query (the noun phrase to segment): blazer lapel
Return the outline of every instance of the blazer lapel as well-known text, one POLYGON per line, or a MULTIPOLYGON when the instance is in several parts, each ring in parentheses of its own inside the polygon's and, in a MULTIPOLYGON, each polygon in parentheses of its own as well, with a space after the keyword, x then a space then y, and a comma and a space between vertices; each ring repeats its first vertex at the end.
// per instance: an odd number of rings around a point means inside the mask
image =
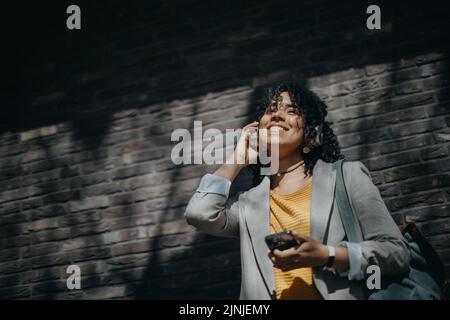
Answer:
POLYGON ((311 204, 311 237, 318 242, 323 243, 324 236, 330 215, 334 198, 336 175, 335 170, 333 170, 333 166, 320 160, 319 159, 314 168, 313 179, 313 184, 311 204))
POLYGON ((247 228, 258 265, 266 286, 271 296, 275 289, 275 282, 273 269, 273 265, 267 254, 268 249, 264 239, 266 235, 270 234, 270 226, 269 222, 270 216, 269 200, 270 184, 270 177, 265 177, 261 183, 256 187, 248 192, 246 197, 248 209, 245 211, 244 215, 247 228))

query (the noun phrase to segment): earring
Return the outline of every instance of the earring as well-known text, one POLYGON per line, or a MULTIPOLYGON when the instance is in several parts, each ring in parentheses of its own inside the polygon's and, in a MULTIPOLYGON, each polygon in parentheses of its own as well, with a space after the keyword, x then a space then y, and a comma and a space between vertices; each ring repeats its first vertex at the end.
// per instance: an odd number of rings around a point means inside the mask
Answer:
POLYGON ((304 146, 303 148, 303 152, 304 154, 308 154, 310 152, 310 148, 308 146, 304 146))

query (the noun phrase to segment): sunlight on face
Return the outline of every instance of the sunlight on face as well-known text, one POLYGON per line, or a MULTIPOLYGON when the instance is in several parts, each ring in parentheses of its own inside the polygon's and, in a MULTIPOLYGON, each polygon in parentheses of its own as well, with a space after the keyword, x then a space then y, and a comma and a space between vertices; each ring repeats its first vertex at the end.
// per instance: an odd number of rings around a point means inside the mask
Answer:
POLYGON ((267 109, 260 121, 259 128, 268 130, 267 142, 270 149, 271 138, 270 137, 275 134, 279 135, 279 144, 280 156, 288 154, 292 152, 297 152, 302 144, 304 139, 303 118, 297 107, 294 104, 290 97, 288 92, 282 92, 278 98, 273 100, 271 105, 267 107, 267 109))

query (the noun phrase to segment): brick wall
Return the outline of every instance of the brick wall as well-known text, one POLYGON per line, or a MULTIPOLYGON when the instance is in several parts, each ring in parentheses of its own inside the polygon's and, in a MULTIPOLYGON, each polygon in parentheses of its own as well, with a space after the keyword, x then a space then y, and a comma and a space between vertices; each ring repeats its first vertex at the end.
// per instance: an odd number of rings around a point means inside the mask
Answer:
MULTIPOLYGON (((348 158, 362 160, 368 167, 397 223, 416 221, 437 249, 450 270, 450 147, 448 9, 438 2, 425 5, 413 1, 379 2, 382 12, 382 31, 371 31, 365 28, 367 2, 361 1, 198 1, 190 0, 95 4, 78 2, 82 11, 82 31, 68 31, 65 27, 67 1, 22 9, 11 8, 6 29, 10 58, 5 68, 8 76, 0 116, 0 298, 236 298, 239 293, 239 246, 237 241, 212 237, 196 231, 185 223, 183 216, 185 206, 203 174, 215 168, 202 165, 175 166, 170 160, 170 133, 177 128, 193 129, 193 120, 202 120, 204 128, 237 128, 251 121, 256 89, 269 82, 293 77, 304 79, 329 105, 329 119, 348 158), (80 265, 82 273, 82 290, 68 290, 66 268, 72 264, 80 265)), ((244 175, 241 186, 248 181, 244 175)))

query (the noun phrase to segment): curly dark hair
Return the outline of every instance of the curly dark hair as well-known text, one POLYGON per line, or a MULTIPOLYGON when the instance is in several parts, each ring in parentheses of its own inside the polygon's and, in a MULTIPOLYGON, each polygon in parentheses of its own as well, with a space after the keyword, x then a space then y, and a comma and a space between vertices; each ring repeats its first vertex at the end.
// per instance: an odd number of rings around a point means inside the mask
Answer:
MULTIPOLYGON (((262 95, 256 105, 256 121, 259 122, 273 101, 279 99, 281 92, 288 92, 292 102, 302 116, 305 123, 305 140, 307 144, 311 141, 315 141, 320 133, 316 130, 321 127, 321 142, 319 146, 312 147, 308 153, 304 153, 301 147, 299 151, 302 155, 305 165, 304 175, 312 175, 314 167, 319 158, 326 162, 334 162, 344 157, 341 153, 337 138, 330 126, 330 123, 324 120, 327 114, 327 106, 316 94, 301 84, 294 82, 283 82, 266 87, 262 95)), ((261 166, 260 162, 250 166, 253 172, 255 184, 260 183, 263 177, 259 174, 261 166)))

